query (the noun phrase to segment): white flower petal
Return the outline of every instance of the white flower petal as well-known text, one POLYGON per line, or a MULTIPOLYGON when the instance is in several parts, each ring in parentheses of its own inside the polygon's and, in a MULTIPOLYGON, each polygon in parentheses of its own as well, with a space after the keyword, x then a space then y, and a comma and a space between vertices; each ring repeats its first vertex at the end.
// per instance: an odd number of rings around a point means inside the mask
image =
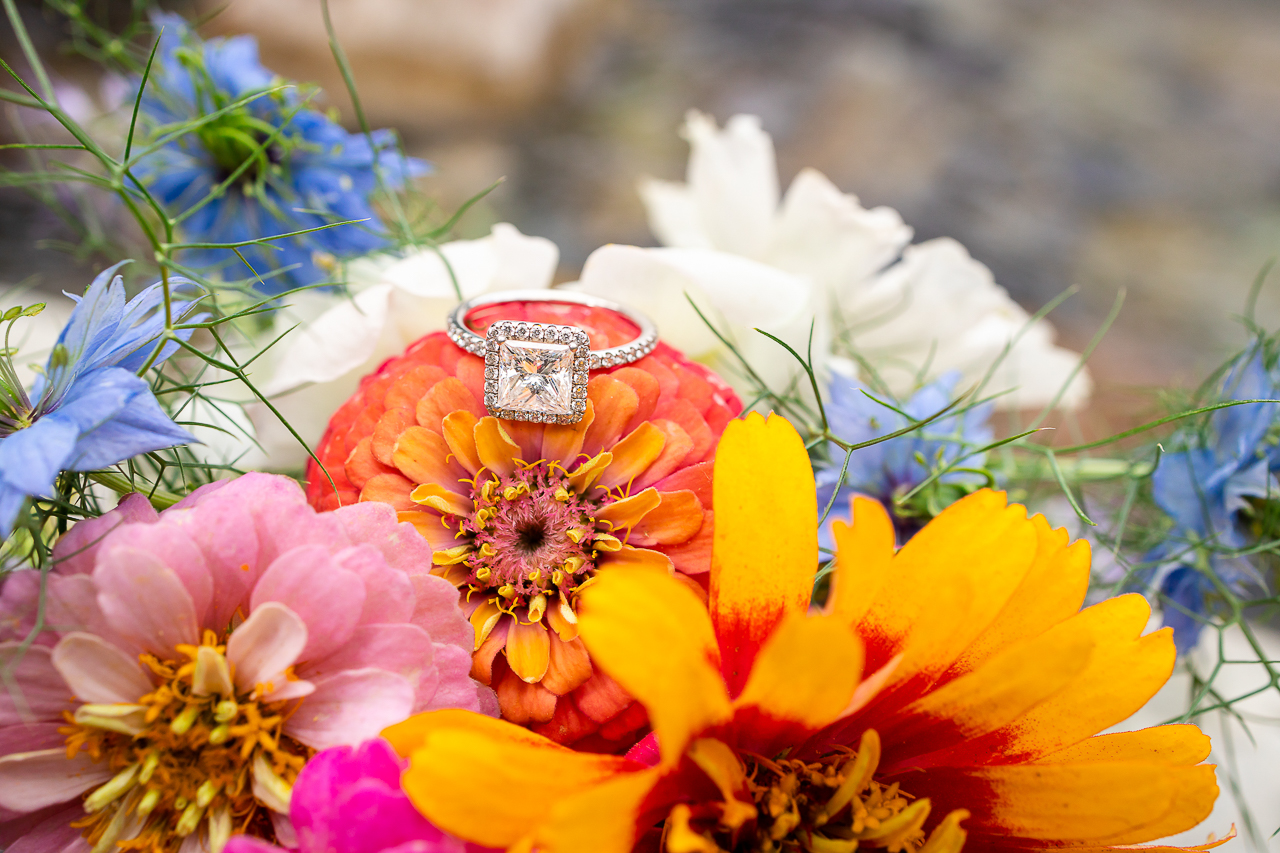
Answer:
POLYGON ((153 686, 143 671, 136 658, 96 635, 77 632, 64 636, 52 650, 52 662, 75 696, 85 703, 133 703, 152 690, 153 686))
POLYGON ((715 248, 704 227, 700 210, 688 185, 682 183, 651 179, 643 179, 637 187, 648 216, 650 229, 661 244, 669 247, 692 248, 715 248))
POLYGON ((268 602, 257 607, 247 619, 231 633, 227 644, 226 657, 234 668, 236 686, 243 691, 251 691, 257 684, 277 681, 284 684, 283 672, 296 662, 307 642, 307 628, 303 620, 288 607, 278 602, 268 602))
POLYGON ((24 753, 17 753, 0 757, 0 807, 23 813, 30 812, 72 799, 87 790, 111 779, 112 775, 105 765, 94 762, 81 752, 73 759, 68 759, 64 747, 24 753))
POLYGON ((713 246, 721 250, 755 258, 769 246, 779 194, 773 145, 770 136, 761 129, 759 117, 737 114, 719 131, 711 117, 691 110, 686 119, 684 133, 691 146, 688 174, 688 184, 695 200, 706 232, 713 246))

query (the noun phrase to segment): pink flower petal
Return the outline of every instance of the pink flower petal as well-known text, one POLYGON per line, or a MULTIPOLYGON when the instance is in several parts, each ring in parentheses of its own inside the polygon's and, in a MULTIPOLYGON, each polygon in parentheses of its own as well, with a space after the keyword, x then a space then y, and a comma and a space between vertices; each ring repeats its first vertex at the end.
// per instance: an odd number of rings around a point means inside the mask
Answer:
POLYGON ((24 650, 19 642, 0 643, 0 670, 11 674, 12 683, 0 683, 0 727, 43 722, 60 718, 62 711, 70 709, 71 691, 52 664, 50 648, 39 646, 32 646, 24 650))
POLYGON ((127 641, 111 628, 102 612, 98 602, 98 588, 92 576, 81 574, 66 576, 51 574, 48 578, 46 609, 46 620, 55 634, 63 635, 75 632, 95 633, 132 654, 139 650, 137 644, 127 641))
POLYGON ((160 517, 144 495, 132 493, 123 497, 115 509, 96 518, 88 518, 73 525, 56 543, 53 550, 55 569, 59 574, 87 574, 92 571, 98 550, 109 533, 123 525, 155 523, 160 517))
POLYGON ((359 575, 364 583, 366 597, 359 624, 399 623, 408 621, 414 612, 414 586, 405 572, 390 567, 381 553, 371 545, 361 544, 343 550, 334 555, 334 561, 340 566, 359 575))
POLYGON ((342 672, 316 681, 317 691, 305 699, 285 725, 285 733, 318 750, 341 745, 353 745, 376 736, 383 728, 406 719, 413 710, 415 692, 413 683, 401 676, 378 669, 361 669, 342 672))
POLYGON ((412 576, 416 599, 415 609, 410 621, 429 632, 435 642, 453 644, 463 649, 469 654, 473 651, 475 636, 474 630, 459 607, 459 593, 454 585, 437 576, 425 574, 412 576))
POLYGON ((416 682, 424 671, 431 668, 432 650, 432 638, 422 629, 409 624, 361 625, 355 629, 347 643, 330 655, 322 659, 309 661, 299 668, 298 673, 301 677, 312 679, 351 669, 375 668, 393 672, 416 682))
POLYGON ((90 853, 90 845, 83 839, 80 829, 72 826, 72 822, 83 816, 84 812, 77 802, 64 806, 58 806, 25 816, 0 827, 0 848, 4 848, 7 853, 90 853))
POLYGON ((0 758, 0 807, 19 812, 30 812, 68 800, 111 779, 112 774, 104 763, 94 763, 84 752, 69 760, 64 747, 7 755, 0 758))
POLYGON ((11 753, 26 752, 65 746, 66 736, 59 733, 58 729, 66 725, 65 720, 26 724, 21 723, 0 728, 0 755, 6 755, 11 753))
POLYGON ((236 835, 231 838, 223 849, 223 853, 280 853, 284 848, 273 845, 261 839, 244 835, 236 835))
POLYGON ((251 691, 256 685, 270 681, 283 683, 285 670, 294 664, 307 644, 308 628, 301 618, 288 607, 277 602, 267 602, 254 609, 249 618, 232 632, 227 642, 226 657, 233 667, 236 686, 243 691, 251 691))
POLYGON ((436 643, 434 650, 435 683, 424 678, 420 681, 414 713, 440 709, 457 708, 475 711, 490 716, 499 716, 496 696, 491 689, 480 684, 470 677, 472 660, 471 653, 450 644, 436 643))
POLYGON ((136 657, 128 654, 95 634, 74 633, 64 636, 52 650, 51 661, 80 702, 95 703, 132 703, 153 690, 153 685, 142 669, 136 657))
POLYGON ((163 658, 176 658, 175 646, 179 644, 195 644, 199 642, 199 628, 192 598, 178 577, 151 554, 134 549, 112 548, 109 554, 102 555, 92 576, 98 588, 98 603, 110 626, 121 635, 163 658))
MULTIPOLYGON (((0 594, 0 641, 11 640, 21 641, 26 639, 35 625, 41 590, 41 572, 37 570, 19 570, 6 575, 0 594)), ((37 637, 36 642, 51 643, 54 638, 48 634, 37 637)))
POLYGON ((303 619, 308 631, 308 641, 300 659, 305 660, 327 656, 347 641, 359 620, 366 597, 364 584, 358 575, 337 566, 325 547, 317 545, 294 548, 278 557, 261 577, 251 596, 251 607, 255 610, 266 601, 279 601, 303 619))
POLYGON ((98 563, 115 561, 114 553, 118 549, 146 552, 156 559, 178 578, 191 597, 197 622, 203 625, 213 596, 213 583, 209 568, 199 547, 180 527, 192 521, 189 512, 167 513, 160 523, 147 525, 131 525, 118 530, 102 547, 98 556, 98 563))
POLYGON ((394 509, 388 505, 375 502, 362 502, 340 508, 331 513, 342 525, 352 542, 367 543, 379 549, 389 565, 410 575, 430 572, 432 551, 430 546, 411 524, 398 522, 394 509))
MULTIPOLYGON (((267 564, 260 561, 260 545, 254 517, 244 505, 238 501, 220 499, 203 502, 198 510, 186 511, 177 521, 202 553, 213 584, 213 598, 203 624, 218 628, 229 624, 237 609, 247 609, 250 591, 267 564)), ((173 514, 171 510, 165 514, 166 523, 173 514)))

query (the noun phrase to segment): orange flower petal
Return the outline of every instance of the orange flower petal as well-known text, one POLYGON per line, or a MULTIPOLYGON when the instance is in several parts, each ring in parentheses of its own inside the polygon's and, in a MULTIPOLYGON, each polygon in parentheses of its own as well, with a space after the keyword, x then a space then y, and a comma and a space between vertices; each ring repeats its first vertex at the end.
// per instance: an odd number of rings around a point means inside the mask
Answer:
POLYGON ((564 467, 572 466, 582 451, 586 434, 594 420, 594 406, 588 398, 583 416, 577 424, 559 425, 547 425, 543 434, 541 452, 541 458, 550 461, 560 461, 564 467))
POLYGON ((466 470, 452 460, 446 461, 450 451, 445 441, 439 434, 417 425, 406 428, 396 441, 392 456, 392 464, 414 483, 437 483, 453 492, 463 493, 465 487, 459 483, 461 479, 467 477, 466 470))
POLYGON ((691 490, 661 493, 661 503, 635 526, 635 532, 662 545, 683 543, 694 537, 704 525, 705 515, 702 504, 691 490))
POLYGON ((412 413, 416 408, 417 404, 430 388, 446 378, 447 374, 441 368, 434 365, 417 365, 399 374, 384 396, 384 403, 388 410, 397 409, 405 409, 412 413))
POLYGON ((809 734, 830 724, 839 716, 848 703, 861 678, 863 659, 861 642, 846 623, 834 616, 808 616, 790 612, 782 621, 761 647, 742 692, 734 702, 736 727, 742 747, 767 755, 773 755, 783 746, 800 743, 809 734))
POLYGON ((463 712, 465 721, 456 716, 436 717, 449 711, 420 715, 383 733, 399 749, 409 743, 418 743, 410 754, 410 765, 402 777, 402 788, 421 812, 442 829, 490 847, 506 848, 531 837, 564 798, 586 791, 622 775, 632 775, 637 766, 624 758, 573 751, 510 723, 463 712), (495 808, 493 796, 501 796, 502 808, 495 808))
POLYGON ((469 620, 474 630, 474 649, 478 650, 490 636, 502 616, 502 612, 492 601, 482 601, 470 615, 469 620))
POLYGON ((659 778, 659 771, 654 768, 619 775, 557 801, 552 807, 547 822, 536 831, 534 849, 551 853, 569 853, 573 851, 589 851, 593 853, 631 853, 641 832, 650 822, 641 818, 646 801, 659 778))
POLYGON ((546 674, 550 660, 550 640, 546 626, 539 622, 528 624, 515 619, 509 631, 506 647, 507 662, 515 674, 526 683, 536 683, 546 674))
POLYGON ((894 556, 886 580, 860 623, 859 632, 867 642, 869 666, 876 668, 899 651, 905 651, 911 665, 903 671, 903 675, 918 671, 936 675, 943 673, 993 620, 1028 573, 1034 559, 1037 541, 1034 525, 1026 519, 1024 506, 1006 504, 1005 494, 984 489, 952 504, 917 534, 894 556), (965 600, 941 601, 938 590, 949 586, 963 594, 965 600), (955 625, 943 633, 936 617, 946 618, 955 625))
POLYGON ((418 424, 439 433, 443 420, 452 413, 461 411, 470 414, 474 421, 486 413, 471 392, 456 377, 448 377, 436 383, 415 404, 415 417, 418 424))
POLYGON ((610 488, 628 485, 648 468, 651 463, 660 455, 665 442, 665 434, 650 422, 644 422, 622 440, 610 448, 613 459, 600 478, 600 484, 610 488))
POLYGON ((528 724, 545 723, 552 719, 557 702, 557 696, 539 683, 527 683, 508 669, 497 680, 495 691, 503 719, 519 724, 528 724))
POLYGON ((474 437, 479 460, 485 467, 499 476, 509 476, 515 469, 515 459, 520 455, 520 448, 496 418, 487 416, 478 421, 474 429, 474 437))
POLYGON ((470 411, 460 410, 449 413, 441 420, 440 428, 444 439, 450 450, 461 466, 474 476, 482 467, 476 447, 474 432, 478 419, 470 411))
POLYGON ((837 567, 832 577, 830 597, 826 606, 826 611, 845 619, 849 625, 857 624, 888 577, 890 564, 896 548, 895 532, 892 521, 880 502, 856 495, 851 502, 852 527, 837 519, 832 526, 837 548, 837 567))
POLYGON ((394 470, 378 461, 373 455, 371 446, 372 440, 369 436, 359 441, 356 446, 347 458, 344 467, 344 472, 351 483, 358 488, 362 488, 372 477, 382 473, 389 473, 394 470))
POLYGON ((694 441, 680 425, 670 420, 659 419, 652 422, 665 435, 665 443, 661 453, 635 482, 635 487, 640 488, 651 486, 661 481, 687 461, 694 449, 694 441))
POLYGON ((571 471, 568 479, 571 490, 579 494, 586 494, 594 485, 599 477, 612 461, 612 455, 607 452, 603 452, 598 455, 583 462, 571 471))
POLYGON ((1090 577, 1090 544, 1082 539, 1068 546, 1069 538, 1064 529, 1051 529, 1042 515, 1031 519, 1037 538, 1037 549, 1033 563, 1026 576, 992 623, 957 660, 951 672, 957 674, 971 670, 1001 649, 1021 638, 1035 635, 1069 618, 1078 612, 1084 601, 1090 577))
POLYGON ((415 485, 399 474, 395 473, 377 474, 369 480, 361 491, 360 496, 360 501, 375 501, 389 504, 398 510, 409 510, 418 508, 409 496, 415 485))
POLYGON ((1043 757, 1038 763, 1086 763, 1098 761, 1145 761, 1178 765, 1195 765, 1208 758, 1211 750, 1210 738, 1194 725, 1183 724, 1158 726, 1139 730, 1095 736, 1043 757))
POLYGON ((415 505, 414 509, 401 511, 397 515, 398 521, 411 523, 419 534, 423 536, 431 546, 433 550, 447 550, 459 544, 455 531, 445 526, 441 516, 435 512, 423 511, 415 505))
POLYGON ((575 638, 568 642, 563 641, 555 632, 548 632, 550 637, 550 663, 546 673, 541 682, 543 687, 560 697, 569 693, 587 681, 593 673, 593 667, 585 646, 580 638, 575 638))
POLYGON ((609 529, 629 528, 633 527, 650 512, 658 507, 663 497, 655 490, 651 488, 606 505, 594 514, 597 520, 608 522, 613 527, 609 529))
POLYGON ((716 454, 714 482, 715 519, 711 576, 710 609, 722 656, 722 670, 732 695, 745 683, 758 648, 787 613, 807 611, 817 563, 817 521, 816 490, 809 457, 796 430, 781 416, 752 414, 727 426, 716 454))
POLYGON ((612 447, 618 440, 638 410, 639 399, 636 393, 629 385, 605 375, 597 375, 588 382, 588 400, 593 404, 595 417, 585 436, 583 450, 593 456, 612 447))
POLYGON ((667 766, 677 762, 689 740, 710 726, 726 721, 731 715, 730 700, 714 664, 717 654, 714 634, 701 601, 683 585, 663 573, 648 571, 602 572, 580 594, 579 623, 581 634, 595 662, 647 708, 667 766))
POLYGON ((633 430, 642 421, 650 419, 658 402, 661 392, 661 387, 658 381, 651 373, 634 366, 625 366, 608 374, 610 378, 627 384, 637 395, 638 407, 631 421, 624 427, 624 433, 633 430))
POLYGON ((397 408, 387 410, 378 420, 371 437, 371 449, 375 458, 384 465, 395 467, 392 456, 397 441, 404 430, 416 424, 412 409, 397 408))

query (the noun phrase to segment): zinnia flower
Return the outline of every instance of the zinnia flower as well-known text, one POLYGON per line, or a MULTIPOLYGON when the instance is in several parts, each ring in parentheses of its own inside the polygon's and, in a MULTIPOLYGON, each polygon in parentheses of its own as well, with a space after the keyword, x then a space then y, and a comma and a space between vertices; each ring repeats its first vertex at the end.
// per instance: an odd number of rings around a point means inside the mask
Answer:
MULTIPOLYGON (((1244 557, 1231 554, 1249 544, 1245 515, 1253 510, 1249 500, 1274 497, 1280 490, 1274 474, 1276 450, 1271 437, 1280 411, 1275 404, 1262 403, 1221 408, 1207 418, 1207 430, 1188 430, 1184 435, 1187 447, 1161 456, 1152 478, 1152 497, 1175 523, 1163 542, 1145 556, 1144 561, 1159 567, 1140 573, 1164 595, 1163 621, 1173 629, 1180 652, 1194 647, 1218 597, 1218 583, 1238 593, 1252 586, 1262 586, 1262 576, 1244 557)), ((1219 385, 1221 400, 1275 399, 1277 386, 1266 366, 1267 355, 1255 347, 1238 358, 1219 385)))
POLYGON ((687 589, 659 572, 604 573, 581 595, 580 633, 598 664, 649 709, 660 756, 651 767, 636 759, 575 753, 508 724, 454 711, 420 715, 383 733, 412 763, 402 782, 409 796, 435 825, 482 843, 547 851, 627 851, 641 839, 670 851, 847 851, 867 847, 915 853, 956 853, 968 840, 971 851, 1100 850, 1143 842, 1188 829, 1209 814, 1217 794, 1207 737, 1191 724, 1093 736, 1138 710, 1168 678, 1176 656, 1169 629, 1142 636, 1150 610, 1140 595, 1120 596, 1079 612, 1089 577, 1089 549, 990 489, 953 504, 895 553, 893 526, 878 502, 855 498, 853 527, 838 526, 839 554, 831 597, 821 612, 809 614, 817 544, 813 480, 802 440, 786 421, 753 414, 726 429, 715 462, 716 517, 709 609, 687 589))
POLYGON ((381 183, 387 188, 398 189, 412 176, 425 173, 426 163, 399 154, 390 131, 353 135, 315 109, 299 108, 300 99, 294 89, 266 93, 281 81, 259 62, 256 40, 248 35, 202 42, 176 14, 156 14, 156 27, 163 27, 157 59, 144 93, 143 109, 157 139, 187 123, 210 116, 261 90, 263 95, 179 135, 142 159, 137 171, 153 195, 176 216, 204 204, 181 223, 182 234, 194 243, 235 243, 320 227, 336 222, 357 222, 239 249, 244 262, 230 249, 189 249, 184 262, 196 268, 219 268, 230 278, 264 277, 255 285, 268 294, 325 281, 329 276, 316 264, 317 254, 341 257, 367 253, 387 245, 384 228, 369 199, 381 183), (236 180, 205 203, 206 198, 235 174, 236 180), (273 139, 262 152, 256 150, 269 139, 273 139))
MULTIPOLYGON (((153 344, 164 330, 162 285, 156 283, 127 302, 122 277, 114 274, 125 261, 100 273, 78 301, 48 358, 43 373, 35 378, 29 392, 23 388, 7 354, 0 352, 0 539, 7 537, 27 497, 53 497, 55 479, 60 471, 90 471, 111 466, 134 456, 195 440, 162 410, 146 381, 136 375, 153 353, 153 344)), ((161 363, 178 348, 170 340, 153 363, 161 363)), ((173 317, 182 317, 192 303, 173 302, 173 317)), ((174 278, 171 287, 190 282, 174 278)), ((179 334, 190 337, 190 329, 179 334)))
MULTIPOLYGON (((730 332, 753 363, 776 370, 786 365, 774 344, 751 331, 758 326, 785 339, 799 352, 807 352, 810 321, 819 316, 812 354, 818 367, 827 356, 823 322, 834 310, 842 343, 870 361, 898 398, 911 396, 921 378, 925 383, 958 369, 967 384, 978 384, 1009 343, 1013 345, 988 385, 1002 408, 1037 407, 1049 403, 1075 368, 1079 356, 1053 344, 1054 330, 1043 319, 1027 327, 1031 317, 996 284, 990 271, 954 240, 943 238, 909 246, 913 231, 887 206, 867 210, 814 169, 803 169, 781 197, 772 141, 755 116, 735 115, 721 131, 710 116, 690 111, 683 130, 691 146, 687 183, 647 180, 640 187, 654 233, 665 249, 604 246, 587 259, 582 276, 582 289, 631 303, 651 313, 672 343, 713 366, 730 359, 689 306, 685 293, 730 332)), ((1083 372, 1073 380, 1060 404, 1071 409, 1084 403, 1091 385, 1083 372)))
POLYGON ((22 571, 7 579, 0 602, 0 660, 9 679, 0 697, 0 821, 0 844, 12 851, 137 849, 154 853, 203 848, 218 853, 234 831, 291 842, 290 786, 314 750, 359 742, 416 711, 446 706, 496 711, 491 695, 469 678, 470 631, 451 586, 423 571, 430 554, 420 538, 382 505, 364 505, 318 515, 292 480, 262 473, 205 486, 159 516, 141 496, 128 497, 115 511, 77 525, 58 541, 44 599, 39 571, 22 571), (46 628, 26 647, 40 614, 46 628))
MULTIPOLYGON (((595 672, 577 631, 577 595, 602 569, 650 567, 696 576, 709 569, 711 461, 719 434, 740 409, 738 400, 717 377, 663 345, 639 362, 597 374, 589 382, 585 417, 573 426, 497 420, 482 408, 485 363, 438 334, 427 336, 362 383, 361 390, 336 413, 317 454, 338 490, 314 463, 308 470, 310 500, 320 510, 365 500, 388 502, 432 544, 435 571, 457 586, 474 629, 474 676, 495 688, 504 716, 567 743, 595 734, 613 742, 644 724, 644 712, 611 679, 595 672)), ((632 340, 635 329, 617 314, 564 303, 510 303, 476 311, 470 321, 478 329, 498 318, 563 323, 589 329, 595 349, 632 340)))
MULTIPOLYGON (((357 390, 360 380, 426 334, 444 329, 447 316, 459 300, 496 290, 549 288, 558 262, 558 248, 548 239, 523 235, 510 224, 498 223, 487 238, 454 241, 397 258, 387 255, 357 259, 348 266, 348 292, 309 291, 288 296, 289 304, 275 312, 274 323, 258 337, 250 358, 283 336, 255 362, 255 382, 310 448, 320 440, 331 414, 357 390)), ((245 448, 245 442, 208 439, 225 447, 226 460, 236 459, 238 467, 300 470, 307 463, 307 451, 266 406, 254 399, 245 403, 259 447, 245 448)))
MULTIPOLYGON (((355 747, 336 747, 317 753, 299 773, 291 796, 290 815, 298 841, 289 847, 301 853, 463 853, 480 849, 442 832, 421 816, 400 788, 400 775, 407 763, 397 755, 386 741, 377 737, 355 747)), ((229 842, 224 853, 281 853, 281 848, 250 836, 236 835, 229 842)))
MULTIPOLYGON (((907 539, 940 510, 984 481, 971 470, 982 466, 985 456, 972 451, 991 442, 994 433, 988 423, 992 405, 986 402, 961 413, 931 422, 919 430, 853 452, 845 466, 845 452, 835 445, 829 447, 830 463, 816 470, 819 508, 829 505, 834 493, 836 502, 819 537, 823 547, 832 548, 831 521, 850 518, 845 510, 854 493, 876 499, 891 514, 901 542, 907 539), (896 500, 914 489, 940 468, 950 465, 970 470, 952 471, 936 479, 937 488, 920 494, 909 506, 899 507, 896 500)), ((908 425, 908 418, 864 394, 862 383, 834 371, 824 406, 831 432, 848 443, 859 443, 894 433, 908 425)), ((924 387, 905 402, 887 401, 918 422, 941 411, 953 400, 960 375, 953 371, 924 387)))

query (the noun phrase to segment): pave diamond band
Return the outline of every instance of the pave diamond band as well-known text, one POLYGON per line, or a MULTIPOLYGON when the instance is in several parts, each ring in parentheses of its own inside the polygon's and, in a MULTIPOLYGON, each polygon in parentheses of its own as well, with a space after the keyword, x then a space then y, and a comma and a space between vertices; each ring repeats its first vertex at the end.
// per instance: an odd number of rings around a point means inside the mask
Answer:
POLYGON ((548 291, 503 291, 474 298, 460 304, 450 316, 446 332, 456 345, 485 359, 485 407, 492 416, 512 420, 567 424, 579 422, 585 411, 589 371, 633 362, 652 352, 657 343, 656 329, 648 318, 611 301, 572 292, 548 291), (481 306, 521 302, 547 302, 578 305, 614 311, 638 326, 639 336, 626 344, 593 352, 587 332, 577 326, 509 320, 494 321, 483 337, 466 326, 468 314, 481 306))

